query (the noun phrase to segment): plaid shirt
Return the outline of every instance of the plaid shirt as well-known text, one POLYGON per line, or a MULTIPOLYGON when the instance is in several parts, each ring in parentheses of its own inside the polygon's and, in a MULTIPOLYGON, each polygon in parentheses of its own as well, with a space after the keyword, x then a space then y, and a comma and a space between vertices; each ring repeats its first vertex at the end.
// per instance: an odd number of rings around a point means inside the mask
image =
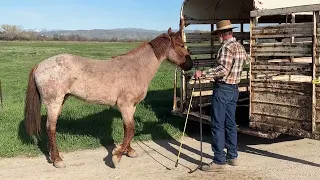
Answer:
POLYGON ((222 81, 228 84, 237 84, 240 82, 243 62, 246 61, 250 60, 250 58, 246 52, 243 46, 243 45, 236 41, 236 38, 233 37, 224 41, 221 48, 220 49, 217 56, 218 62, 218 66, 216 67, 203 72, 206 78, 207 77, 212 77, 217 81, 222 81))

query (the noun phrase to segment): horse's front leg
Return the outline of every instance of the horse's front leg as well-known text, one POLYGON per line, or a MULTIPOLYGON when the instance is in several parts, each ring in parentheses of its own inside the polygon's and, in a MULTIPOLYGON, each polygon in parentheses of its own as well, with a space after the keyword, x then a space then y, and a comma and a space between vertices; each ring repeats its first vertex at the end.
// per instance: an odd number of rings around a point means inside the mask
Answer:
POLYGON ((122 144, 118 147, 113 150, 113 153, 112 160, 115 165, 120 162, 121 158, 123 154, 127 154, 130 157, 138 157, 138 155, 134 149, 130 146, 130 143, 132 139, 134 136, 135 132, 134 115, 136 108, 135 106, 119 106, 119 109, 122 115, 124 128, 124 138, 122 144))

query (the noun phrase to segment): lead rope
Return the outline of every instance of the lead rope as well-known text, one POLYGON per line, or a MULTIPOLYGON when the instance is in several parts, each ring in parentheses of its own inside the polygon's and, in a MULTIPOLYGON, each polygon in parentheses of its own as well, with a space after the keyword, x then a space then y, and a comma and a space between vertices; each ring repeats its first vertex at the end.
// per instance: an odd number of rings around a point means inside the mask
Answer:
POLYGON ((189 173, 193 173, 194 172, 202 166, 203 152, 202 144, 203 140, 202 135, 203 134, 202 131, 202 91, 201 80, 199 77, 199 87, 200 93, 199 91, 200 95, 199 97, 200 103, 199 107, 200 106, 199 118, 200 120, 200 152, 201 150, 200 154, 201 158, 200 156, 200 161, 198 167, 194 169, 195 170, 189 172, 189 173))

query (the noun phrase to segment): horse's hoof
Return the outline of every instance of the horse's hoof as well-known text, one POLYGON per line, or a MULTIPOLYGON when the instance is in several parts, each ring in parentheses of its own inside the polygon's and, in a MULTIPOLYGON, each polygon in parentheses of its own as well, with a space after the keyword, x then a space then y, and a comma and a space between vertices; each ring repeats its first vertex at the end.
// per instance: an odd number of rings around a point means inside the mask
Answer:
POLYGON ((113 155, 112 157, 112 161, 115 167, 120 163, 120 159, 122 159, 117 155, 113 155))
POLYGON ((127 156, 132 158, 136 158, 140 156, 139 155, 135 150, 131 150, 131 151, 127 153, 127 156))
POLYGON ((57 168, 65 168, 66 166, 63 161, 56 161, 52 164, 57 168))

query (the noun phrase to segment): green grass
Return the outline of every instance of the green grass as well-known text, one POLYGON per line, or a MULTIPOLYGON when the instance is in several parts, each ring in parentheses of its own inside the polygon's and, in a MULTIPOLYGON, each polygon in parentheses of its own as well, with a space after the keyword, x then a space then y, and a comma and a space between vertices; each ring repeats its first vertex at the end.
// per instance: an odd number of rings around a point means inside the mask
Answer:
MULTIPOLYGON (((29 72, 32 66, 49 57, 61 53, 69 53, 86 57, 101 59, 106 59, 116 55, 122 54, 138 46, 141 43, 100 43, 88 42, 84 43, 70 42, 0 42, 0 77, 2 84, 4 103, 4 107, 0 109, 0 157, 11 157, 19 155, 32 156, 47 152, 47 142, 45 129, 46 111, 42 105, 42 112, 43 134, 40 140, 29 139, 25 132, 23 121, 24 117, 24 106, 25 94, 29 72)), ((99 105, 89 104, 73 98, 69 98, 64 106, 57 125, 57 144, 61 151, 71 151, 88 148, 95 148, 121 142, 123 137, 123 127, 120 114, 117 110, 110 107, 99 105)), ((181 134, 184 124, 184 120, 171 115, 172 102, 173 98, 173 84, 174 70, 175 66, 165 61, 161 66, 149 87, 149 91, 145 100, 138 105, 135 115, 136 131, 134 140, 144 140, 174 138, 178 138, 181 134)))

